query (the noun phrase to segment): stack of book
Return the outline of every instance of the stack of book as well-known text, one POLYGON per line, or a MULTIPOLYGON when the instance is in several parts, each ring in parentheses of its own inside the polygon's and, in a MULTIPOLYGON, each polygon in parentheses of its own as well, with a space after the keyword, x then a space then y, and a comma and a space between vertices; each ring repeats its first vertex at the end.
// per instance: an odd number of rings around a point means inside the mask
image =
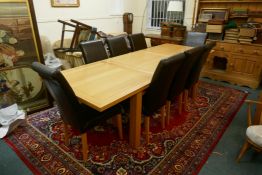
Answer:
POLYGON ((238 39, 240 43, 251 44, 253 41, 253 37, 257 36, 256 35, 256 30, 252 28, 240 28, 239 37, 239 39, 238 39))
POLYGON ((239 29, 229 29, 225 31, 225 34, 224 41, 232 43, 238 43, 239 35, 239 29))
POLYGON ((233 9, 232 9, 231 13, 231 17, 239 16, 237 17, 242 16, 243 16, 243 17, 248 15, 248 9, 246 8, 235 8, 233 9))
POLYGON ((239 40, 238 38, 239 42, 239 43, 250 44, 252 43, 253 39, 251 37, 243 36, 239 36, 239 40))

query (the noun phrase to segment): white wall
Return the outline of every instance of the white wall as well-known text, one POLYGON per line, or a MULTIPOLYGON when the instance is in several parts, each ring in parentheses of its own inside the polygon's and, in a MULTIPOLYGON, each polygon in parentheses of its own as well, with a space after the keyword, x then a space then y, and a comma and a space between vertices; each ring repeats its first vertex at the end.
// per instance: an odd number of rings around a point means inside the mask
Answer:
MULTIPOLYGON (((53 42, 60 39, 61 35, 62 28, 62 24, 57 22, 58 19, 70 21, 68 20, 73 19, 78 20, 89 25, 97 27, 99 31, 103 31, 107 33, 117 33, 123 31, 123 27, 122 14, 125 12, 130 12, 134 14, 133 31, 135 33, 141 31, 142 21, 147 0, 87 0, 80 0, 80 7, 76 8, 57 8, 51 7, 50 0, 34 0, 34 6, 38 24, 39 31, 40 35, 46 36, 53 42)), ((195 0, 186 0, 186 6, 185 21, 184 25, 188 26, 189 30, 191 26, 193 9, 195 0)), ((145 33, 150 33, 155 32, 159 33, 159 31, 148 31, 143 27, 142 31, 145 33)), ((144 20, 144 25, 145 27, 146 23, 144 20)), ((147 13, 145 11, 145 16, 147 13)))
POLYGON ((80 0, 80 7, 74 8, 76 7, 68 8, 57 8, 51 7, 50 0, 34 0, 34 5, 38 26, 40 35, 47 36, 52 42, 60 39, 61 35, 62 28, 62 24, 57 22, 58 19, 69 21, 70 19, 74 19, 80 21, 89 25, 97 27, 99 31, 102 31, 110 33, 121 32, 123 31, 122 13, 132 8, 132 0, 80 0))

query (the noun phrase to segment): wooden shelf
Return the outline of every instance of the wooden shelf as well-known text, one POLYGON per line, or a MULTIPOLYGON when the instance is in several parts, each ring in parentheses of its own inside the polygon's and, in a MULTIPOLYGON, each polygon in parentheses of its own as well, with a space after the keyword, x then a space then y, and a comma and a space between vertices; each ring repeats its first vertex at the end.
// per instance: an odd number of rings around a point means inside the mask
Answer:
POLYGON ((229 17, 230 19, 235 18, 248 18, 250 16, 246 15, 230 15, 229 17))

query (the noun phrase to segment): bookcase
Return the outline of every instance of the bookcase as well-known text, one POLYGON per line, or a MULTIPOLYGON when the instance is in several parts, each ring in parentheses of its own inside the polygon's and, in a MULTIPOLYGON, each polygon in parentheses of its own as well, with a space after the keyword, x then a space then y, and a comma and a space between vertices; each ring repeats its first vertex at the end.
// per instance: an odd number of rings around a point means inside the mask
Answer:
MULTIPOLYGON (((202 24, 205 22, 199 22, 199 17, 201 16, 201 21, 203 21, 201 14, 202 9, 217 9, 219 12, 219 9, 228 9, 227 13, 227 20, 233 22, 239 27, 231 30, 225 30, 229 32, 226 32, 223 28, 223 33, 215 34, 213 35, 222 35, 219 37, 214 38, 210 38, 206 41, 215 40, 217 44, 216 46, 209 55, 201 73, 201 77, 208 77, 217 80, 226 81, 230 83, 239 85, 243 86, 247 86, 255 89, 259 86, 262 78, 262 41, 261 32, 262 28, 256 30, 256 40, 252 40, 247 37, 243 37, 238 33, 234 34, 234 30, 240 31, 239 26, 250 21, 255 20, 257 24, 262 24, 262 0, 199 0, 196 8, 197 8, 196 22, 202 24), (237 9, 240 13, 239 14, 233 11, 237 9), (246 11, 248 13, 241 13, 241 9, 242 11, 246 11), (227 37, 226 33, 229 35, 227 37)), ((251 36, 252 36, 252 29, 246 31, 241 32, 245 32, 251 36)), ((212 36, 213 32, 208 35, 212 36)))

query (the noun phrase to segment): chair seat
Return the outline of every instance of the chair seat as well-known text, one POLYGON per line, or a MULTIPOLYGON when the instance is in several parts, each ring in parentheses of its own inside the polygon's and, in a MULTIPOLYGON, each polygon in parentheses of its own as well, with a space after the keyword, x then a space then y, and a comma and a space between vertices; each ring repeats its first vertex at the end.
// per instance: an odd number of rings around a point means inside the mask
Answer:
POLYGON ((253 126, 249 126, 246 131, 246 136, 254 143, 258 146, 262 147, 262 125, 251 125, 253 126))

